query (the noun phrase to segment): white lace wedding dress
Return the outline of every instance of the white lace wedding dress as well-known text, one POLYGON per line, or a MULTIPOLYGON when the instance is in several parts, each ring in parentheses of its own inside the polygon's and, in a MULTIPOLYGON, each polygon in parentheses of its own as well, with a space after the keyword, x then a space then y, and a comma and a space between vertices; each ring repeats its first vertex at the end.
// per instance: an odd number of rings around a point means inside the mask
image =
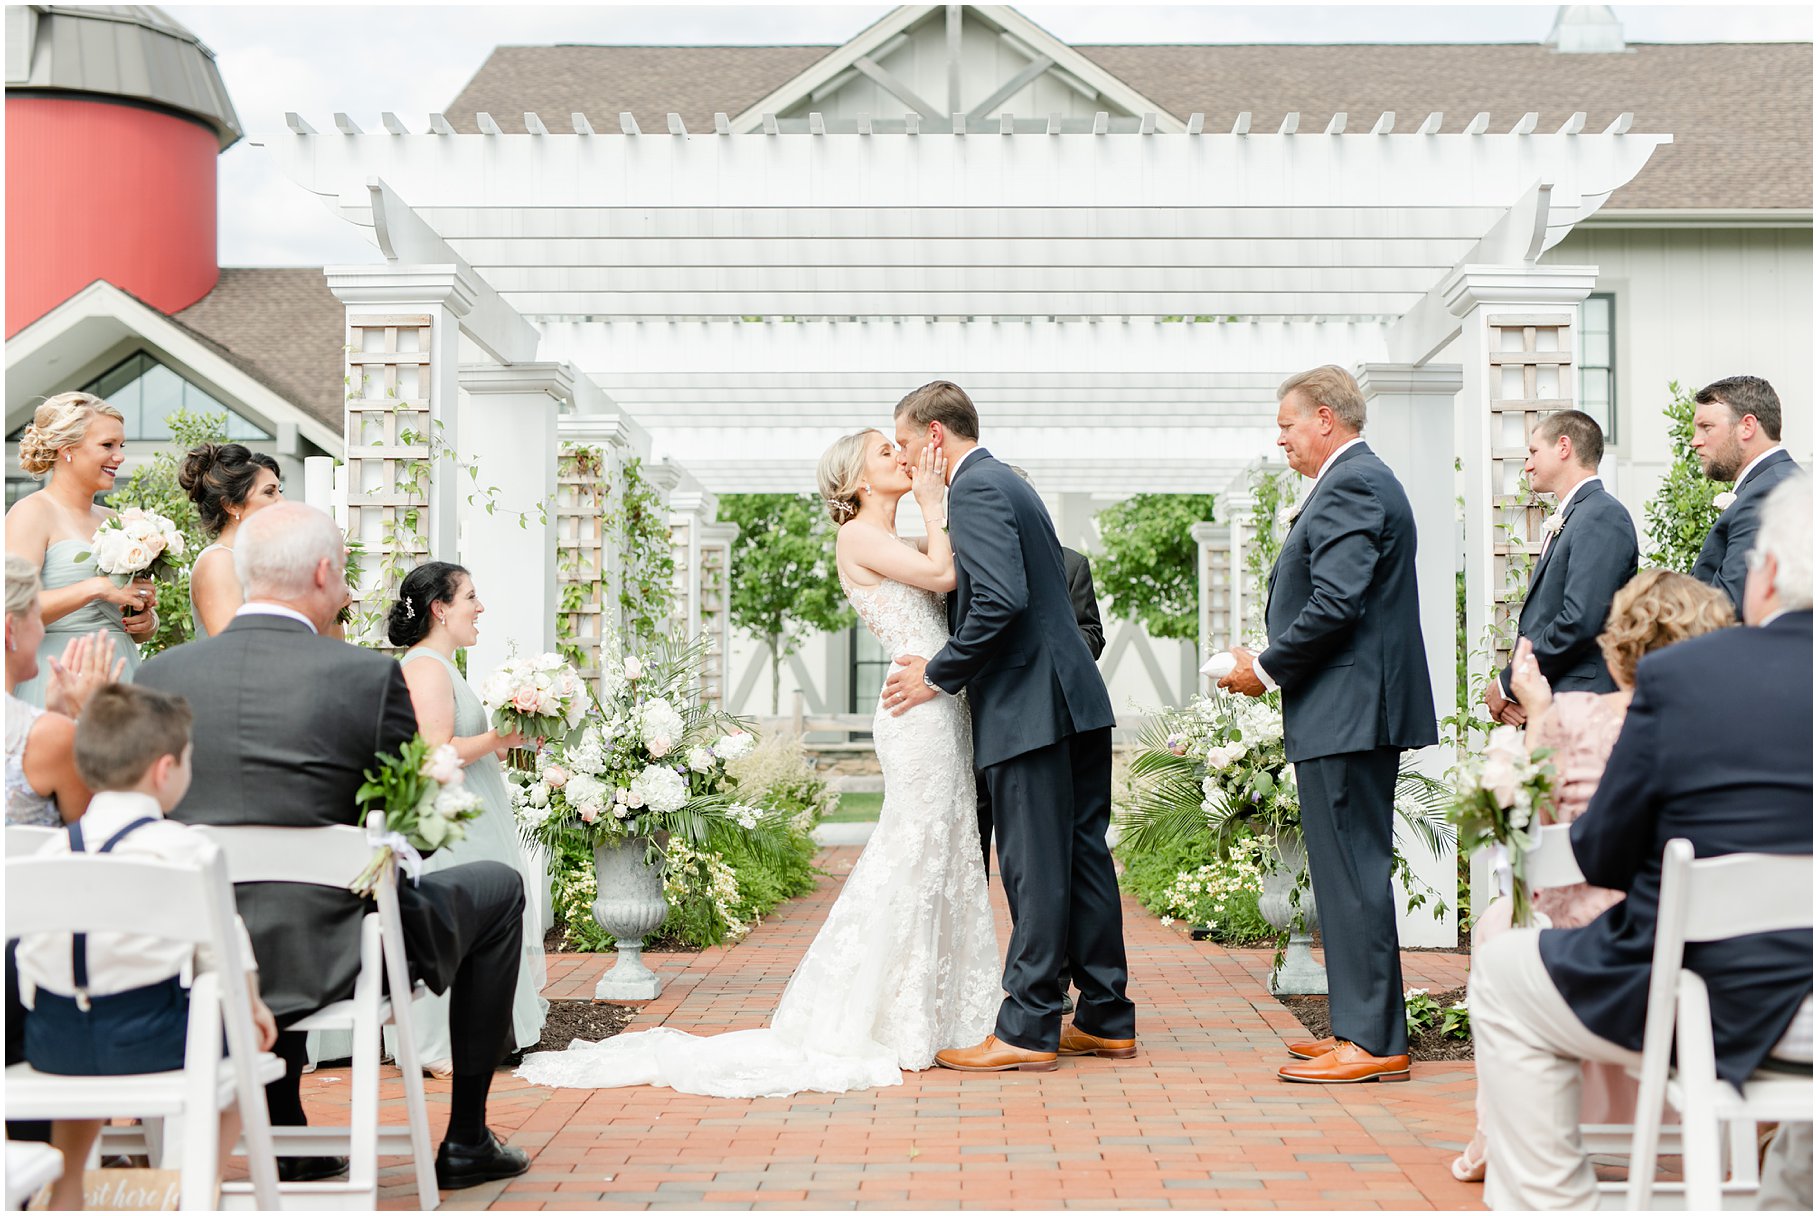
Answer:
MULTIPOLYGON (((1000 960, 978 836, 969 713, 963 698, 940 696, 896 718, 880 707, 872 729, 887 788, 879 823, 817 935, 792 977, 768 1027, 700 1037, 661 1027, 526 1057, 516 1074, 538 1085, 581 1089, 651 1084, 706 1096, 748 1098, 811 1091, 836 1092, 901 1084, 903 1071, 929 1068, 938 1049, 975 1045, 990 1031, 1000 1000, 1000 960)), ((940 596, 888 580, 873 589, 845 584, 858 614, 892 656, 936 654, 948 635, 940 596)))

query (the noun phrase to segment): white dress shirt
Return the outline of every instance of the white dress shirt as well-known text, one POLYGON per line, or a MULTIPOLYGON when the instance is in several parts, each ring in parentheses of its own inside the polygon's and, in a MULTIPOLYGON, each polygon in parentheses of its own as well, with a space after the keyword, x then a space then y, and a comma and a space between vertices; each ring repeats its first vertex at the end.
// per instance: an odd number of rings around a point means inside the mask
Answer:
POLYGON ((1754 468, 1774 453, 1785 450, 1784 445, 1777 444, 1759 455, 1741 469, 1732 484, 1738 489, 1742 486, 1754 468))
MULTIPOLYGON (((1342 453, 1364 442, 1362 437, 1358 436, 1339 446, 1323 461, 1313 480, 1307 487, 1299 500, 1298 508, 1303 510, 1306 504, 1316 490, 1320 480, 1342 453)), ((1264 651, 1254 656, 1252 662, 1255 673, 1267 691, 1275 691, 1279 686, 1268 674, 1263 666, 1262 659, 1267 652, 1266 647, 1264 651)))
MULTIPOLYGON (((113 834, 135 820, 149 817, 159 822, 142 826, 123 839, 108 855, 198 866, 217 851, 215 845, 190 826, 165 820, 156 799, 138 792, 97 791, 80 821, 86 852, 95 853, 113 834)), ((139 934, 89 933, 87 949, 90 996, 109 995, 154 984, 184 973, 193 959, 196 970, 212 970, 216 965, 209 947, 139 934)), ((22 1002, 31 1008, 36 987, 64 996, 74 996, 71 933, 44 933, 22 936, 16 953, 22 1002)), ((57 832, 34 856, 68 856, 70 842, 67 832, 57 832)), ((242 958, 249 972, 258 966, 244 924, 234 916, 242 958)))
POLYGON ((294 620, 306 625, 313 634, 319 632, 315 624, 300 612, 285 605, 264 601, 250 601, 242 604, 236 611, 235 616, 265 615, 278 616, 294 620))

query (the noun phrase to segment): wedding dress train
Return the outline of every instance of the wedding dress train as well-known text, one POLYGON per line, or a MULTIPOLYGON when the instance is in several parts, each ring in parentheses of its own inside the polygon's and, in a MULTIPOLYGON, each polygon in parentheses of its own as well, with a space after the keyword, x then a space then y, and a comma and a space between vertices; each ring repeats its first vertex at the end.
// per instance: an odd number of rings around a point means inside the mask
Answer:
MULTIPOLYGON (((809 1091, 836 1092, 900 1084, 902 1071, 928 1068, 937 1050, 975 1044, 990 1031, 1000 1000, 1000 961, 978 835, 969 715, 963 698, 941 696, 896 718, 879 706, 872 731, 885 782, 885 797, 877 828, 792 977, 768 1027, 703 1037, 661 1027, 526 1057, 516 1075, 546 1087, 598 1088, 649 1084, 706 1096, 751 1098, 809 1091)), ((845 586, 858 613, 890 654, 932 656, 947 640, 941 597, 897 582, 871 587, 845 586)))

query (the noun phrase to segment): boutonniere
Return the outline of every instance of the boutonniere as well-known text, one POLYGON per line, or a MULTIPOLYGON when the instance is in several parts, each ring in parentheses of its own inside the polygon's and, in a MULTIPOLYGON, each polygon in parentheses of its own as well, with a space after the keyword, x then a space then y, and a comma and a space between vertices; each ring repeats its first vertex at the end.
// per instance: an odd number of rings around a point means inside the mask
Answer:
POLYGON ((1557 538, 1564 525, 1564 517, 1562 512, 1555 512, 1544 520, 1542 526, 1542 533, 1543 537, 1557 538))
POLYGON ((1731 491, 1723 491, 1714 495, 1712 502, 1719 512, 1725 511, 1737 501, 1737 494, 1731 491))
POLYGON ((1310 496, 1310 491, 1301 496, 1291 503, 1279 507, 1277 513, 1279 521, 1283 527, 1290 527, 1303 511, 1310 496))

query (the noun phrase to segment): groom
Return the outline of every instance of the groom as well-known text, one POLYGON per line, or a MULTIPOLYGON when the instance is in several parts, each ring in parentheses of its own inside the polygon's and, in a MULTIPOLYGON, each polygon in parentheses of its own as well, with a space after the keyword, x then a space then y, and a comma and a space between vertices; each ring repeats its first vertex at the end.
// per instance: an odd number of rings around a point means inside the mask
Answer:
POLYGON ((1134 1057, 1134 1008, 1125 995, 1127 972, 1118 889, 1106 840, 1111 804, 1111 704, 1101 676, 1077 628, 1058 539, 1042 501, 1024 479, 978 446, 978 414, 966 393, 952 382, 936 381, 911 392, 895 408, 896 436, 902 462, 912 469, 930 444, 948 460, 948 517, 958 585, 948 600, 951 639, 934 658, 902 656, 884 689, 884 702, 896 716, 939 695, 968 694, 974 732, 974 761, 990 791, 998 834, 999 869, 1014 923, 1002 982, 1006 995, 992 1036, 976 1047, 939 1052, 937 1064, 962 1071, 1052 1070, 1058 1054, 1134 1057), (1073 1024, 1062 1030, 1061 967, 1070 957, 1079 994, 1073 1024))

